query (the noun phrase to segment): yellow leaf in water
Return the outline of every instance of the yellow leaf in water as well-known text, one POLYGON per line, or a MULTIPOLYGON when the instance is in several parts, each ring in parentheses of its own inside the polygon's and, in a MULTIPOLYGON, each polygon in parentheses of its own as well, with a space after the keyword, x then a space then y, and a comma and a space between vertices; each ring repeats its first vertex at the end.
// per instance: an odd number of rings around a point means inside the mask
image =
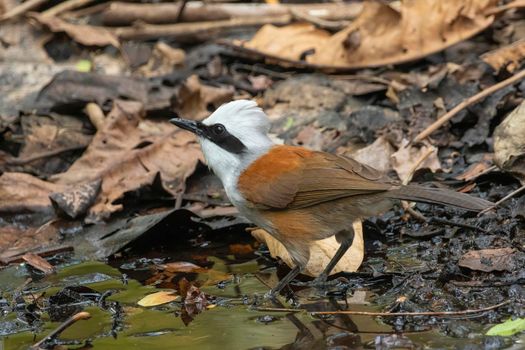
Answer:
POLYGON ((137 304, 144 307, 150 307, 165 304, 177 300, 180 296, 175 294, 175 291, 160 291, 155 293, 150 294, 139 300, 137 304))

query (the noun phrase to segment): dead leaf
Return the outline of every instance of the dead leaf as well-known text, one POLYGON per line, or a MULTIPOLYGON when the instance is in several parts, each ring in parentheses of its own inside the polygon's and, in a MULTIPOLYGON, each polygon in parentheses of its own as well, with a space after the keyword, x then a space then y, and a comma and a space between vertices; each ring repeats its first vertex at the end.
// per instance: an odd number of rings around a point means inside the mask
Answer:
POLYGON ((27 262, 26 263, 39 270, 43 272, 47 275, 55 272, 55 267, 52 265, 46 260, 38 255, 37 255, 33 253, 27 253, 22 256, 22 259, 27 262))
POLYGON ((482 60, 491 66, 498 73, 504 66, 507 71, 511 73, 520 67, 520 63, 525 59, 525 39, 522 39, 508 45, 504 46, 492 51, 486 53, 481 56, 482 60))
POLYGON ((345 29, 333 35, 310 24, 294 24, 278 28, 272 25, 263 26, 251 40, 243 44, 237 44, 239 48, 243 48, 260 53, 270 58, 280 60, 281 64, 305 63, 318 66, 348 69, 396 64, 416 60, 439 51, 473 36, 491 25, 494 19, 493 15, 485 15, 486 11, 496 5, 497 0, 472 0, 459 2, 455 0, 410 0, 401 2, 399 9, 392 7, 388 3, 379 1, 365 1, 361 14, 345 29))
POLYGON ((102 179, 96 179, 90 182, 76 186, 63 192, 52 192, 49 196, 55 208, 59 211, 63 212, 73 219, 85 214, 95 201, 101 189, 102 179))
MULTIPOLYGON (((318 276, 324 269, 339 247, 340 245, 334 236, 325 239, 312 242, 310 246, 310 258, 306 267, 302 273, 314 277, 318 276)), ((353 223, 354 235, 354 239, 351 246, 332 271, 331 275, 342 271, 349 272, 355 272, 361 264, 364 256, 364 246, 362 226, 361 222, 358 220, 353 223)), ((271 256, 275 258, 279 257, 291 268, 295 266, 291 259, 289 254, 283 245, 276 239, 263 229, 257 229, 250 232, 259 241, 266 244, 270 251, 271 256)))
POLYGON ((183 118, 195 120, 201 120, 210 115, 209 106, 216 108, 232 99, 234 91, 233 87, 222 87, 220 88, 202 85, 197 75, 192 75, 178 88, 174 105, 176 112, 183 118))
POLYGON ((58 244, 60 237, 60 231, 58 227, 49 222, 38 227, 24 227, 19 224, 0 227, 0 262, 8 262, 12 261, 14 257, 20 256, 29 251, 44 251, 49 250, 49 248, 58 244))
POLYGON ((349 156, 354 159, 360 162, 370 166, 384 173, 386 173, 392 169, 391 158, 395 151, 395 150, 385 136, 380 136, 372 144, 351 153, 349 156))
POLYGON ((392 156, 392 164, 394 169, 403 183, 408 183, 416 170, 427 168, 433 172, 437 171, 442 169, 437 153, 438 149, 425 141, 420 147, 416 146, 408 146, 409 140, 403 139, 399 148, 392 156))
POLYGON ((168 122, 157 122, 142 119, 142 104, 130 101, 115 101, 113 109, 109 114, 103 127, 98 130, 89 146, 80 158, 76 160, 66 172, 54 175, 49 180, 56 184, 76 186, 101 179, 102 183, 100 192, 93 206, 89 209, 87 221, 92 222, 99 221, 107 217, 112 213, 122 209, 122 204, 114 204, 125 193, 152 184, 156 176, 160 175, 161 182, 165 190, 174 194, 179 190, 188 176, 192 174, 198 161, 201 157, 200 150, 193 136, 188 133, 182 132, 168 122))
POLYGON ((146 64, 142 66, 138 69, 138 73, 143 76, 148 77, 162 76, 163 75, 172 73, 174 68, 183 64, 186 56, 184 50, 172 47, 169 45, 161 41, 156 44, 150 57, 146 64))
POLYGON ((500 271, 506 270, 509 271, 514 270, 515 266, 513 259, 513 254, 516 250, 512 248, 499 248, 495 249, 472 250, 466 253, 461 257, 458 263, 459 266, 468 268, 472 270, 485 271, 483 272, 500 271))
POLYGON ((59 172, 65 171, 70 164, 70 160, 66 156, 69 152, 84 148, 90 143, 92 136, 87 133, 82 121, 78 118, 53 114, 49 116, 30 115, 21 117, 20 122, 24 136, 24 140, 23 145, 17 157, 7 162, 6 169, 13 171, 22 171, 26 173, 31 173, 43 177, 59 172))
POLYGON ((174 262, 158 265, 159 268, 167 272, 175 272, 194 273, 198 273, 205 272, 208 270, 204 268, 189 262, 185 262, 181 261, 182 262, 174 262))
POLYGON ((65 185, 55 184, 41 180, 29 174, 21 173, 15 173, 5 172, 0 177, 0 198, 3 198, 0 202, 0 212, 18 213, 23 212, 52 212, 52 206, 49 198, 49 194, 53 192, 58 192, 65 189, 65 185))
POLYGON ((501 169, 511 173, 518 177, 523 184, 525 184, 525 102, 522 102, 519 106, 514 109, 496 128, 494 132, 494 163, 501 169))
POLYGON ((74 40, 80 44, 88 46, 103 46, 112 45, 118 48, 120 44, 117 37, 108 30, 102 27, 96 27, 88 25, 74 24, 67 22, 57 17, 51 16, 46 16, 39 13, 32 13, 31 17, 37 20, 41 24, 46 26, 53 32, 64 32, 74 40))
POLYGON ((155 293, 146 296, 136 303, 140 306, 147 307, 151 307, 160 305, 175 301, 181 297, 175 294, 177 291, 160 291, 155 293))
POLYGON ((483 155, 482 160, 469 166, 464 172, 456 176, 455 179, 463 181, 470 181, 476 178, 482 174, 488 169, 492 166, 493 158, 493 154, 487 153, 483 155))

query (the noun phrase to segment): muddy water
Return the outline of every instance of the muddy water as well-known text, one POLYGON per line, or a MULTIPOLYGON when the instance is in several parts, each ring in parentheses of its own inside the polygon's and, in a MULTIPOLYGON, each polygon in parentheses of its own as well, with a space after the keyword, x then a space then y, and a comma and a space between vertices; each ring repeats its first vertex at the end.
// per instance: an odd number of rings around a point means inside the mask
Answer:
MULTIPOLYGON (((57 257, 58 273, 44 277, 22 264, 0 270, 1 291, 0 306, 0 349, 26 349, 52 331, 65 319, 76 312, 83 310, 91 314, 91 319, 78 322, 63 332, 53 345, 59 344, 72 349, 86 348, 103 349, 321 349, 386 349, 390 348, 461 349, 476 349, 523 348, 523 337, 505 338, 483 337, 489 325, 474 318, 454 320, 427 319, 410 321, 416 326, 407 327, 401 332, 394 331, 396 321, 385 322, 379 318, 364 316, 343 316, 315 317, 306 311, 296 313, 258 310, 254 305, 261 307, 298 307, 311 311, 342 309, 369 311, 384 310, 384 305, 376 305, 377 301, 388 297, 388 293, 383 293, 392 286, 380 281, 369 288, 362 278, 347 294, 340 292, 324 295, 311 288, 295 288, 294 298, 281 297, 279 306, 253 296, 262 296, 286 269, 282 267, 278 269, 263 251, 242 232, 242 239, 233 234, 222 240, 191 240, 169 249, 162 248, 155 252, 132 249, 120 257, 109 262, 87 261, 67 256, 57 257), (161 289, 176 289, 183 277, 207 296, 208 301, 202 312, 192 316, 189 321, 180 313, 185 307, 180 300, 153 307, 141 307, 136 303, 145 296, 161 289), (172 261, 190 261, 208 269, 198 273, 167 273, 154 267, 172 261), (445 332, 447 327, 465 327, 464 333, 445 332), (28 277, 33 277, 33 282, 23 287, 28 277)), ((414 266, 407 255, 404 262, 406 266, 414 266)), ((395 249, 388 254, 397 254, 395 249)))

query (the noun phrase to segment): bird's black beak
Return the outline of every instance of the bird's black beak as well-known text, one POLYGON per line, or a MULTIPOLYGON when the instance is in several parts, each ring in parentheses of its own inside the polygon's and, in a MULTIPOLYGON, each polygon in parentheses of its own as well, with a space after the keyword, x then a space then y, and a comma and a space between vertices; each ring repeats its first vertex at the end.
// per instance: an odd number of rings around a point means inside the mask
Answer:
POLYGON ((184 119, 180 118, 173 118, 168 121, 173 124, 185 130, 187 130, 199 136, 201 136, 203 132, 202 123, 191 120, 184 119))

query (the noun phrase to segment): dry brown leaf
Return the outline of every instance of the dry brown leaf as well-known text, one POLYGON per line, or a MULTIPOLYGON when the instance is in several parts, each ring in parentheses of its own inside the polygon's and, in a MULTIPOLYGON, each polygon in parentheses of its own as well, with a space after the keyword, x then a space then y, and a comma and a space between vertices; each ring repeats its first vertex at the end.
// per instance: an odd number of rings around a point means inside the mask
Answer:
MULTIPOLYGON (((310 246, 310 258, 306 267, 302 273, 313 277, 317 276, 321 273, 335 253, 340 245, 334 236, 325 239, 312 242, 310 246)), ((364 248, 363 233, 361 221, 357 220, 353 223, 354 235, 354 239, 352 245, 338 263, 331 273, 334 274, 342 271, 351 272, 356 272, 363 260, 364 254, 364 248)), ((295 266, 289 254, 283 245, 276 239, 263 229, 256 229, 250 233, 259 241, 266 244, 270 251, 271 256, 275 258, 279 256, 290 268, 295 266)))
POLYGON ((486 10, 494 7, 496 0, 469 0, 465 1, 449 0, 408 0, 401 2, 400 8, 396 9, 381 1, 369 1, 364 3, 363 10, 357 19, 344 30, 332 35, 309 24, 294 24, 279 28, 268 24, 260 29, 250 41, 238 46, 260 53, 269 57, 283 60, 294 63, 306 63, 321 66, 339 68, 360 68, 402 63, 422 58, 469 38, 483 30, 492 24, 495 16, 485 15, 486 10))
POLYGON ((174 194, 180 189, 188 176, 192 174, 198 161, 202 156, 199 148, 194 137, 188 133, 182 132, 168 122, 155 122, 142 119, 142 106, 139 102, 125 101, 115 101, 113 110, 108 115, 104 125, 95 135, 91 143, 82 156, 76 160, 66 172, 54 176, 50 179, 54 184, 69 185, 77 185, 95 181, 101 178, 102 182, 101 190, 94 205, 90 208, 87 221, 98 221, 108 217, 111 213, 122 209, 122 204, 113 203, 127 192, 152 184, 159 173, 164 189, 174 194))
POLYGON ((40 250, 46 250, 49 246, 58 245, 60 238, 60 233, 58 228, 51 224, 45 224, 40 227, 25 227, 18 225, 6 226, 0 227, 0 262, 5 261, 10 261, 13 257, 18 256, 36 248, 40 250))
POLYGON ((498 72, 504 67, 505 67, 507 71, 512 73, 519 67, 521 62, 525 59, 525 39, 520 40, 492 51, 486 53, 481 56, 483 60, 498 72))
POLYGON ((140 306, 147 307, 151 307, 160 305, 168 303, 176 300, 180 298, 180 296, 175 294, 177 291, 161 291, 154 293, 146 296, 136 303, 140 306))
POLYGON ((54 206, 60 213, 64 213, 71 218, 76 218, 82 215, 84 215, 95 201, 100 191, 102 182, 100 178, 93 181, 73 187, 62 192, 52 192, 49 196, 54 206))
POLYGON ((350 154, 350 157, 360 162, 368 165, 384 173, 386 173, 392 169, 391 158, 395 151, 395 150, 385 136, 380 136, 371 144, 350 154))
POLYGON ((27 253, 22 256, 22 259, 27 262, 26 263, 39 270, 43 272, 47 275, 55 272, 55 267, 48 262, 48 261, 36 254, 32 253, 27 253))
POLYGON ((403 183, 408 183, 416 170, 427 168, 434 172, 442 169, 437 153, 438 149, 427 142, 423 142, 421 146, 408 146, 409 141, 404 138, 398 150, 392 156, 392 164, 394 169, 403 183))
POLYGON ((181 66, 184 62, 186 56, 184 50, 172 47, 164 42, 158 42, 155 46, 151 55, 147 63, 139 68, 138 72, 143 76, 148 77, 153 77, 171 73, 175 66, 181 66))
POLYGON ((64 32, 79 44, 90 46, 103 46, 112 45, 118 48, 120 44, 117 37, 107 29, 100 27, 96 27, 88 25, 73 24, 65 21, 57 17, 46 16, 38 13, 32 13, 31 17, 35 19, 40 23, 48 27, 53 32, 64 32))
POLYGON ((486 249, 466 252, 461 258, 458 263, 459 266, 468 268, 474 270, 489 272, 494 271, 513 270, 515 266, 513 259, 513 254, 516 250, 512 248, 499 248, 495 249, 486 249))
POLYGON ((223 87, 219 88, 201 84, 200 80, 196 75, 192 75, 180 86, 177 92, 177 98, 174 102, 174 108, 179 115, 187 119, 198 120, 202 120, 210 114, 208 108, 210 105, 216 108, 225 103, 230 101, 233 97, 234 89, 233 87, 223 87))
POLYGON ((50 183, 39 179, 29 174, 21 173, 13 173, 5 172, 0 177, 0 208, 0 212, 9 212, 13 213, 28 212, 51 212, 52 208, 49 194, 53 192, 57 192, 65 189, 66 187, 62 185, 50 183))
POLYGON ((456 176, 455 175, 455 179, 463 181, 470 181, 476 178, 483 173, 492 166, 493 160, 493 154, 487 153, 483 155, 482 160, 470 166, 462 173, 456 176))
POLYGON ((522 102, 519 106, 514 109, 494 131, 494 163, 500 168, 513 174, 520 179, 521 183, 525 185, 525 102, 522 102))
POLYGON ((179 261, 181 262, 174 262, 158 265, 159 268, 165 271, 170 272, 174 272, 195 273, 199 273, 208 271, 208 270, 202 267, 189 262, 179 261))

